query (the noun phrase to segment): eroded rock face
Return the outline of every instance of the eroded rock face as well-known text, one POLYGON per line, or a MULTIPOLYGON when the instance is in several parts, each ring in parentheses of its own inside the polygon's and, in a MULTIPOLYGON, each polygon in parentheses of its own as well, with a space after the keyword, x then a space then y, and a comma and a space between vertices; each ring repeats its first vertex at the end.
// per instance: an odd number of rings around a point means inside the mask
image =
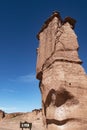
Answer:
POLYGON ((38 50, 37 65, 37 77, 40 81, 40 88, 42 96, 42 102, 43 120, 45 127, 46 130, 86 130, 87 128, 87 75, 86 75, 84 70, 81 65, 82 62, 79 58, 78 54, 78 50, 79 46, 78 47, 77 37, 73 29, 74 29, 75 24, 75 20, 69 17, 68 17, 63 21, 60 16, 59 13, 55 12, 45 23, 38 35, 39 40, 40 42, 38 50))
POLYGON ((5 112, 1 110, 0 111, 0 120, 2 120, 5 116, 5 112))
POLYGON ((19 112, 15 113, 13 113, 5 114, 4 120, 5 118, 5 120, 8 119, 14 118, 18 116, 23 115, 23 113, 19 112))

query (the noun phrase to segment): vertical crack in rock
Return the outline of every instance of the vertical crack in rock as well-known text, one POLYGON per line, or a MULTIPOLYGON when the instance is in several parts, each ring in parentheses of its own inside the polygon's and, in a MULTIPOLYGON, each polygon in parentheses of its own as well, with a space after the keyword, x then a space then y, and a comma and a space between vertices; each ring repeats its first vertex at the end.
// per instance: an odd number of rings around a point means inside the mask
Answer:
MULTIPOLYGON (((56 50, 56 45, 59 41, 63 46, 63 51, 65 51, 65 47, 63 43, 59 40, 62 34, 63 34, 63 29, 62 31, 61 27, 58 26, 58 22, 57 24, 57 28, 55 34, 55 39, 54 50, 51 54, 45 61, 42 67, 42 72, 44 68, 44 67, 49 60, 51 58, 53 58, 51 57, 55 54, 56 50), (60 35, 57 34, 60 32, 60 35)), ((50 63, 49 67, 51 65, 50 63)))

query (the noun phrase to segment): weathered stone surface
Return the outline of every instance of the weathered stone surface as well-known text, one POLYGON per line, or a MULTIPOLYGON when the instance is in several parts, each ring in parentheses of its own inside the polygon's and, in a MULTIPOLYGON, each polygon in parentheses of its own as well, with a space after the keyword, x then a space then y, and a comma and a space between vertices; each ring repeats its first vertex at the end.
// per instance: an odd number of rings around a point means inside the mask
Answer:
POLYGON ((78 55, 78 51, 79 45, 78 47, 77 37, 73 29, 75 21, 73 21, 73 19, 69 17, 62 21, 61 20, 59 16, 59 13, 58 15, 54 13, 53 16, 47 25, 39 34, 39 38, 40 42, 37 61, 37 77, 40 81, 40 88, 42 96, 42 104, 43 120, 45 128, 45 130, 86 130, 87 128, 87 76, 81 64, 82 63, 78 55))
POLYGON ((38 51, 37 66, 37 78, 39 74, 42 70, 44 64, 47 59, 53 54, 55 47, 55 42, 56 38, 55 34, 57 33, 58 27, 62 26, 61 25, 61 20, 59 14, 57 14, 53 16, 51 20, 50 17, 46 22, 48 26, 47 27, 43 29, 44 30, 40 32, 38 36, 39 36, 40 43, 38 51))
POLYGON ((1 110, 0 111, 0 120, 4 118, 5 116, 5 112, 1 110))

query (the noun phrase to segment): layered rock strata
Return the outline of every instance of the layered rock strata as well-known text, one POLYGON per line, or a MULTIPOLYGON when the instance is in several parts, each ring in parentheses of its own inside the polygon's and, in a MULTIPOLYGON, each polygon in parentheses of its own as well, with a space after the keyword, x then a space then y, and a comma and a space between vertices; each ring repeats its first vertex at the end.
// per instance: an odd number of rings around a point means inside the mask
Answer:
POLYGON ((44 24, 37 36, 40 42, 39 47, 37 50, 38 55, 37 58, 37 68, 36 66, 37 73, 37 77, 40 81, 40 88, 42 96, 42 104, 43 120, 45 128, 45 130, 86 130, 87 128, 87 76, 82 66, 81 65, 82 61, 80 59, 78 55, 78 48, 79 48, 78 44, 77 37, 74 31, 75 23, 76 21, 72 18, 68 17, 63 20, 58 12, 54 12, 47 20, 44 24))

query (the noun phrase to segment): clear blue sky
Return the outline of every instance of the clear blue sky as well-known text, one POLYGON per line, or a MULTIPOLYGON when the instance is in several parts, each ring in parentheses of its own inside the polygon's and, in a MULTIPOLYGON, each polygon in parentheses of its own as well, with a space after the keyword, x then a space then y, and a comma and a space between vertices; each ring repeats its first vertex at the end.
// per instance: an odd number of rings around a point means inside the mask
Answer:
POLYGON ((87 1, 85 0, 32 0, 0 0, 0 109, 2 109, 6 111, 7 112, 12 112, 21 111, 25 112, 30 111, 36 108, 40 108, 41 106, 41 98, 40 91, 38 85, 38 80, 35 79, 36 67, 36 49, 38 46, 38 40, 36 39, 36 35, 39 31, 45 20, 51 15, 54 10, 59 11, 63 19, 67 16, 71 16, 77 20, 77 23, 75 29, 76 34, 77 34, 80 47, 79 52, 80 58, 84 61, 83 65, 87 73, 87 1))

